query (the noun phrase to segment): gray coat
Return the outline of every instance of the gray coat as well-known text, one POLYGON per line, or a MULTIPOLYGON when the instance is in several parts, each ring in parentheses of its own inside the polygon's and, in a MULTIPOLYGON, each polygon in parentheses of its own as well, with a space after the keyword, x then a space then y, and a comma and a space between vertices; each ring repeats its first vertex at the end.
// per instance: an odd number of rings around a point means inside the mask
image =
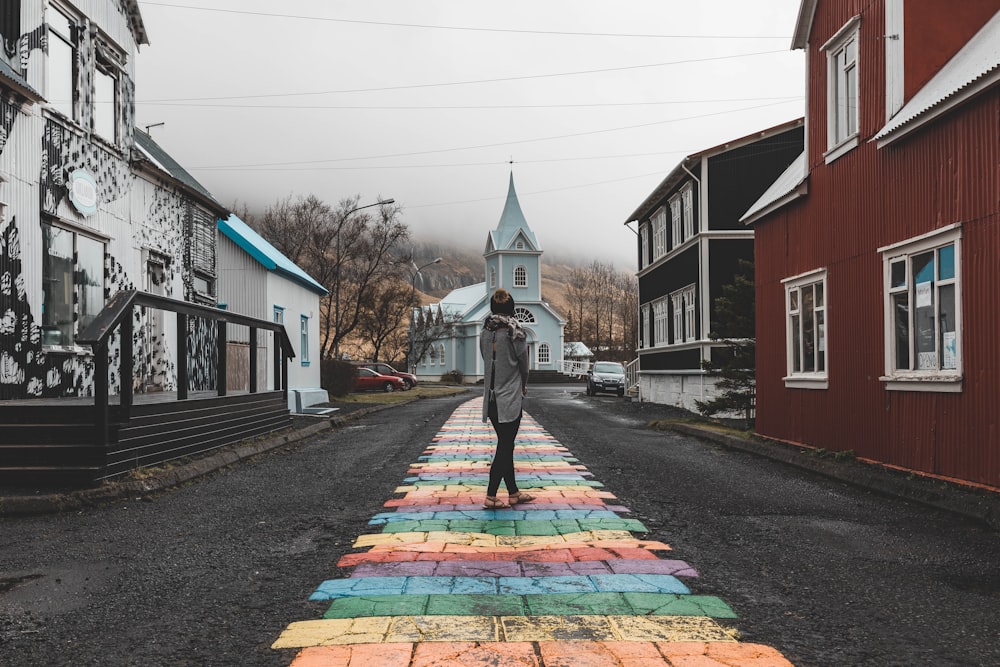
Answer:
POLYGON ((515 421, 521 414, 523 396, 522 389, 527 384, 529 366, 527 342, 523 339, 518 340, 512 339, 510 329, 502 327, 493 332, 485 328, 480 335, 480 349, 485 368, 484 393, 482 420, 485 424, 488 420, 488 404, 492 373, 494 333, 496 345, 495 374, 496 378, 494 388, 497 399, 498 413, 498 422, 503 423, 515 421))

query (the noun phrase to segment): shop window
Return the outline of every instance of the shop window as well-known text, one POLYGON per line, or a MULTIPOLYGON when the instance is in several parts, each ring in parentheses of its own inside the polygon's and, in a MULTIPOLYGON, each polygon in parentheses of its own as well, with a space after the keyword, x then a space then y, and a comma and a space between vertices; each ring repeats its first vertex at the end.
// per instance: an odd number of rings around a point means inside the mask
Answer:
POLYGON ((42 317, 42 345, 66 346, 75 344, 75 339, 96 317, 104 307, 104 270, 105 244, 99 240, 53 224, 42 223, 43 296, 42 317))
POLYGON ((882 249, 886 284, 885 313, 886 348, 886 374, 883 378, 891 389, 923 391, 961 391, 962 370, 960 269, 961 263, 960 228, 952 227, 931 236, 882 249))

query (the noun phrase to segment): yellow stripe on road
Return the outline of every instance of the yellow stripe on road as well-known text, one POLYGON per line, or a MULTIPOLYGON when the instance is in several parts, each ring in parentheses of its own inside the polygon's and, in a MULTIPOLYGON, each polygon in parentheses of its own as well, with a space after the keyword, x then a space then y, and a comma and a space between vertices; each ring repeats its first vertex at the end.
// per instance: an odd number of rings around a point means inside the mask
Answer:
POLYGON ((415 642, 513 642, 576 641, 708 642, 735 641, 730 631, 711 618, 668 616, 651 617, 639 616, 409 616, 405 617, 376 617, 303 621, 290 624, 271 647, 277 649, 352 644, 415 642))

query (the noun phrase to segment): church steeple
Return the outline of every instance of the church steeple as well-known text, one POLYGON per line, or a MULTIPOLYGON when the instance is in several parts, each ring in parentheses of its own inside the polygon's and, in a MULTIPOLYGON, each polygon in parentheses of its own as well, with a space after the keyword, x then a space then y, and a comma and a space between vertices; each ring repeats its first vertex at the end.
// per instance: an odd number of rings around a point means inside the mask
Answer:
POLYGON ((523 239, 525 247, 519 249, 524 250, 539 251, 538 242, 528 224, 521 209, 514 184, 512 171, 509 180, 508 192, 504 208, 497 226, 490 234, 490 239, 487 246, 487 252, 501 250, 514 249, 515 241, 520 235, 523 239))

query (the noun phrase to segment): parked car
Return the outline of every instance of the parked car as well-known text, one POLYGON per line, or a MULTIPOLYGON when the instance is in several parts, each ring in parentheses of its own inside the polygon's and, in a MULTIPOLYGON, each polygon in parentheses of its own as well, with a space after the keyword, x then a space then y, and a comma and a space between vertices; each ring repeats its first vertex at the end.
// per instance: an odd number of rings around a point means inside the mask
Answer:
POLYGON ((354 380, 354 391, 378 390, 389 392, 406 389, 406 384, 402 379, 391 375, 383 375, 371 369, 362 367, 356 369, 354 380))
POLYGON ((415 375, 406 372, 398 371, 388 364, 381 362, 364 362, 357 364, 361 367, 367 368, 383 375, 395 376, 403 380, 407 389, 411 389, 417 385, 417 379, 415 375))
POLYGON ((601 361, 595 363, 588 372, 587 383, 587 395, 593 396, 599 392, 612 392, 623 397, 625 390, 625 370, 621 363, 601 361))

